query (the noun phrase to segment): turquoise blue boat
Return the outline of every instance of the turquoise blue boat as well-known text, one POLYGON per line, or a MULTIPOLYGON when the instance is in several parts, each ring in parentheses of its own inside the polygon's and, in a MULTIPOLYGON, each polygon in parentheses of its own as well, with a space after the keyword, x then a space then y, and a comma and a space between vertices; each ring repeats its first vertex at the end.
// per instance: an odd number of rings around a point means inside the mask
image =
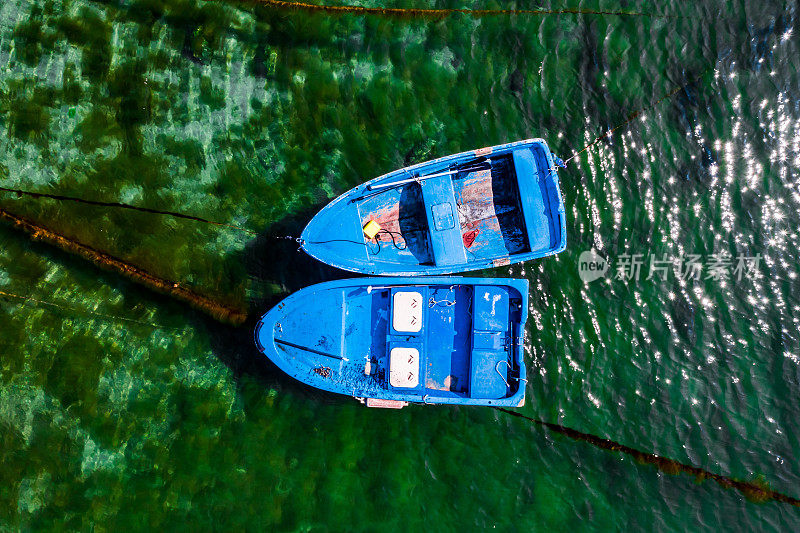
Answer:
POLYGON ((410 403, 509 406, 521 406, 524 402, 526 374, 523 358, 524 327, 527 318, 528 280, 448 277, 427 278, 398 278, 363 278, 328 282, 305 288, 289 296, 260 319, 254 332, 257 348, 287 374, 312 387, 357 398, 370 407, 398 408, 410 403))
POLYGON ((301 249, 323 262, 342 269, 372 275, 396 275, 403 276, 447 274, 506 265, 556 254, 566 247, 566 221, 554 158, 543 139, 531 139, 452 155, 394 171, 358 186, 337 198, 319 212, 309 223, 301 234, 301 249))

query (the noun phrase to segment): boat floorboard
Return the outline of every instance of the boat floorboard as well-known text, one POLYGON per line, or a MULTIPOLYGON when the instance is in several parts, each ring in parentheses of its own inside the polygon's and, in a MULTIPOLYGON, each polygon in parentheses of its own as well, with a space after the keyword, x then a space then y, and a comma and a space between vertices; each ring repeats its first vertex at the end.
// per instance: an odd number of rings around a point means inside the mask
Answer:
POLYGON ((470 309, 473 290, 470 286, 457 285, 452 291, 449 287, 437 287, 431 295, 437 303, 429 308, 428 321, 428 329, 439 333, 427 336, 427 359, 426 388, 430 390, 432 395, 445 391, 456 393, 467 394, 469 381, 469 355, 471 326, 470 309))
POLYGON ((490 258, 528 251, 517 186, 512 164, 507 157, 493 161, 493 169, 473 172, 462 178, 454 180, 454 184, 463 241, 468 252, 475 258, 490 258))
POLYGON ((404 263, 419 264, 432 264, 432 253, 429 242, 427 222, 422 195, 419 185, 413 183, 378 193, 359 202, 358 207, 362 227, 372 219, 383 229, 390 233, 381 232, 374 238, 366 242, 372 259, 379 255, 381 259, 404 263))

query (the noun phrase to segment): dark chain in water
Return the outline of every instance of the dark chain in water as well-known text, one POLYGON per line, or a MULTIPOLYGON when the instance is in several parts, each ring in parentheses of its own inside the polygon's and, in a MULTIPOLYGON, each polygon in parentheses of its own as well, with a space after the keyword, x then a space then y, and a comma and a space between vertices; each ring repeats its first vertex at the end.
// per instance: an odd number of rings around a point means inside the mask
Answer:
POLYGON ((457 14, 463 14, 478 18, 486 16, 519 15, 533 15, 538 16, 563 14, 576 15, 628 16, 655 18, 680 18, 680 16, 628 11, 605 11, 574 8, 568 9, 466 9, 460 8, 438 9, 388 8, 367 7, 358 5, 343 6, 329 5, 321 5, 281 0, 248 0, 252 2, 262 4, 279 9, 332 14, 343 14, 368 15, 401 18, 421 18, 438 19, 457 14))
POLYGON ((82 198, 21 190, 12 188, 0 187, 0 192, 14 193, 18 196, 26 196, 34 198, 43 198, 61 201, 68 201, 102 207, 108 207, 128 209, 152 214, 156 214, 170 216, 218 226, 226 227, 251 234, 256 235, 257 232, 238 226, 214 221, 197 216, 176 212, 160 210, 128 204, 116 202, 106 202, 86 199, 82 198))
POLYGON ((578 441, 586 442, 604 450, 623 453, 632 457, 638 462, 655 466, 661 471, 673 475, 683 473, 695 476, 697 481, 711 479, 726 489, 733 488, 739 491, 749 500, 756 503, 762 503, 774 501, 800 507, 800 499, 785 494, 771 489, 766 483, 739 480, 667 458, 652 453, 644 452, 608 439, 575 430, 561 425, 543 421, 503 408, 495 407, 495 409, 512 416, 522 418, 562 435, 578 441))
MULTIPOLYGON (((0 187, 0 192, 5 192, 14 194, 18 196, 26 196, 34 198, 41 198, 50 199, 58 201, 67 201, 103 207, 121 208, 148 213, 175 217, 213 225, 225 227, 248 233, 252 235, 259 235, 257 232, 238 226, 214 221, 192 215, 176 212, 159 210, 116 202, 105 202, 75 197, 35 192, 3 187, 0 187)), ((277 240, 290 240, 302 245, 303 241, 297 237, 288 235, 271 237, 277 240)))

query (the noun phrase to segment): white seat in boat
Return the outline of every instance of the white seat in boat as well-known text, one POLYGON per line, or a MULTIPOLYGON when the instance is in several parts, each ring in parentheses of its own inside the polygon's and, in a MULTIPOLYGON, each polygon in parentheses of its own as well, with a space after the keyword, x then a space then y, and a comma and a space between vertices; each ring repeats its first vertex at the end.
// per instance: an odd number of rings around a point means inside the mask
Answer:
POLYGON ((416 388, 419 384, 419 352, 416 348, 410 347, 396 347, 390 350, 390 386, 398 388, 416 388))
POLYGON ((392 325, 394 330, 398 332, 409 333, 418 333, 421 329, 422 325, 423 307, 423 299, 421 293, 414 291, 404 291, 394 293, 393 300, 393 308, 392 325))

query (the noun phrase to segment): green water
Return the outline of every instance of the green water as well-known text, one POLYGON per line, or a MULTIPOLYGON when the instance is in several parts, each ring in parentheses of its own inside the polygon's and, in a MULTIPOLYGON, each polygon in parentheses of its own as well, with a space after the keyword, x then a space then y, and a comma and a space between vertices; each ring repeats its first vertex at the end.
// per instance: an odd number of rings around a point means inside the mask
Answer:
MULTIPOLYGON (((568 214, 568 249, 558 257, 480 274, 527 277, 532 283, 527 359, 531 375, 524 413, 743 480, 765 481, 774 489, 800 498, 798 402, 800 398, 800 304, 796 267, 800 245, 800 125, 796 2, 715 1, 661 5, 657 11, 677 18, 557 15, 454 16, 433 20, 289 12, 248 3, 184 0, 5 2, 0 7, 0 186, 178 211, 245 228, 256 234, 163 216, 2 194, 1 207, 226 302, 248 306, 255 316, 298 288, 345 274, 316 263, 269 235, 296 235, 316 210, 345 190, 375 175, 437 156, 529 137, 543 137, 562 158, 584 147, 603 131, 691 79, 694 83, 575 159, 560 176, 568 214), (672 276, 626 281, 613 277, 586 284, 578 277, 578 256, 592 247, 618 265, 621 254, 762 254, 757 279, 678 281, 672 276)), ((232 328, 1 225, 0 247, 0 529, 137 530, 149 529, 402 530, 696 530, 800 528, 800 510, 780 503, 756 504, 712 482, 668 474, 485 408, 412 407, 399 411, 368 410, 351 399, 309 391, 258 358, 249 328, 232 328)), ((543 6, 652 12, 650 3, 619 1, 543 6)), ((392 7, 510 7, 499 3, 400 2, 392 7)))

